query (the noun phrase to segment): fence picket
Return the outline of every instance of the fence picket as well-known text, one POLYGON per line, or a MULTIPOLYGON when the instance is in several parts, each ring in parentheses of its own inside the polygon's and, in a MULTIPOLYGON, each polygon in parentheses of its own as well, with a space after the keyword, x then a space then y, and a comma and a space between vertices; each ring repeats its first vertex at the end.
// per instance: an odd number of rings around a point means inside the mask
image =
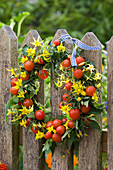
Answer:
MULTIPOLYGON (((79 170, 101 170, 102 168, 102 151, 101 142, 101 138, 99 138, 99 132, 98 134, 97 130, 91 129, 89 129, 87 133, 88 135, 88 136, 83 138, 80 142, 79 145, 79 170)), ((85 55, 86 59, 88 59, 95 63, 95 65, 99 72, 101 73, 102 63, 102 53, 101 48, 100 50, 94 51, 85 51, 85 55)), ((82 42, 88 45, 92 46, 96 46, 96 45, 100 46, 100 43, 96 36, 92 33, 88 32, 89 33, 86 33, 82 39, 82 42)), ((99 122, 101 126, 102 119, 101 121, 101 116, 99 116, 99 122)))
MULTIPOLYGON (((32 133, 34 132, 29 132, 29 130, 24 128, 23 129, 23 169, 26 170, 40 170, 45 169, 45 158, 44 153, 40 159, 39 158, 41 151, 41 150, 43 146, 43 142, 39 142, 37 139, 35 142, 35 134, 32 133)), ((40 37, 37 31, 36 30, 32 30, 30 31, 29 31, 23 43, 24 46, 25 42, 29 47, 32 47, 31 42, 34 42, 33 37, 37 40, 38 37, 40 37)), ((40 88, 39 92, 36 98, 41 104, 44 104, 44 81, 41 81, 40 88)))
POLYGON ((108 89, 107 93, 108 107, 108 136, 107 141, 108 139, 108 145, 107 150, 108 148, 108 170, 112 170, 113 168, 113 92, 112 87, 113 89, 113 36, 112 36, 107 46, 108 56, 108 74, 107 72, 108 80, 108 85, 107 89, 108 89))
MULTIPOLYGON (((5 69, 8 68, 15 67, 19 64, 17 64, 18 58, 18 44, 16 35, 14 33, 9 26, 3 26, 0 31, 0 162, 4 163, 8 165, 8 169, 13 170, 11 169, 15 169, 18 170, 19 166, 19 130, 17 129, 17 125, 12 127, 12 125, 7 125, 5 119, 5 110, 6 104, 10 97, 10 73, 5 69)), ((11 116, 9 116, 9 122, 11 122, 11 116)))
MULTIPOLYGON (((67 144, 64 145, 60 147, 57 147, 55 150, 54 156, 52 157, 51 166, 51 170, 62 170, 60 169, 69 170, 73 170, 73 156, 72 149, 71 147, 70 154, 68 154, 67 149, 67 144), (64 156, 65 158, 62 157, 64 156)), ((54 118, 58 118, 56 117, 62 113, 59 110, 59 109, 58 105, 61 100, 62 94, 64 93, 62 88, 61 90, 59 87, 58 92, 54 87, 52 76, 51 77, 51 109, 52 115, 54 118)), ((55 40, 60 38, 62 35, 67 34, 68 34, 66 30, 64 29, 59 29, 56 33, 53 39, 52 40, 51 44, 53 44, 55 40)), ((71 40, 67 39, 65 42, 65 45, 66 49, 71 50, 73 49, 73 44, 71 40)))

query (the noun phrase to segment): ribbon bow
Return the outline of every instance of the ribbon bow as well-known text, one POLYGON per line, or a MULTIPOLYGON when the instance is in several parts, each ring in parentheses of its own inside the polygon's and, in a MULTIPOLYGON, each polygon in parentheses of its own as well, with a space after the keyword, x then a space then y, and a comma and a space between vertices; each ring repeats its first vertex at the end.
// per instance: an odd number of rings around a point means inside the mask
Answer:
POLYGON ((71 59, 71 65, 73 66, 77 66, 76 59, 75 61, 76 50, 77 46, 81 48, 81 49, 88 50, 98 50, 102 47, 96 46, 95 47, 89 46, 83 43, 79 40, 75 38, 72 38, 69 34, 65 34, 67 35, 63 35, 60 39, 61 39, 63 43, 66 39, 70 39, 74 42, 75 46, 75 47, 72 52, 71 59))

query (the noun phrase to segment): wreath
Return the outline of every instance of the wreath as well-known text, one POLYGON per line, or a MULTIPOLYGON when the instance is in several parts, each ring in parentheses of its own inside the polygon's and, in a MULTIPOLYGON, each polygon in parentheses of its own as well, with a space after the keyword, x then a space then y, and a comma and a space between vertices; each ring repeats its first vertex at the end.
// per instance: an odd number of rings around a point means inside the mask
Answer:
POLYGON ((98 99, 101 92, 101 78, 102 76, 95 67, 94 63, 84 58, 84 50, 79 48, 77 45, 76 50, 76 55, 72 55, 67 52, 63 43, 63 38, 58 39, 60 40, 55 40, 53 45, 49 44, 47 40, 45 41, 33 40, 35 41, 30 43, 33 45, 33 48, 28 47, 26 43, 22 49, 22 55, 19 59, 18 68, 6 69, 11 72, 11 86, 10 91, 12 95, 7 104, 5 113, 6 119, 7 124, 8 122, 8 115, 12 115, 11 123, 16 123, 27 128, 31 131, 36 134, 35 140, 41 140, 44 138, 46 139, 42 151, 50 149, 54 154, 54 150, 57 143, 61 144, 68 140, 68 148, 70 149, 71 145, 76 141, 79 141, 82 136, 87 136, 87 128, 96 128, 100 132, 102 132, 97 120, 97 116, 102 113, 102 105, 98 103, 98 99), (59 104, 59 110, 63 113, 56 118, 53 118, 51 113, 46 110, 45 106, 40 103, 36 100, 36 96, 40 88, 40 79, 45 79, 49 76, 52 71, 54 86, 56 89, 60 88, 64 88, 65 92, 62 96, 62 98, 59 104), (73 59, 76 65, 72 64, 73 59))

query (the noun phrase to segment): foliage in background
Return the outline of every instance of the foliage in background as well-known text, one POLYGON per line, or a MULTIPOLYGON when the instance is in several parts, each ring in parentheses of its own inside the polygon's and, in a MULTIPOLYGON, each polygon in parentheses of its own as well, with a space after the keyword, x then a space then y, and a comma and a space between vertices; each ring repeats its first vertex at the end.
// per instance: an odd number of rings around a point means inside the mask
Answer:
POLYGON ((47 37, 48 36, 53 36, 57 29, 59 28, 63 28, 67 29, 69 33, 72 37, 81 38, 87 31, 91 31, 95 33, 102 43, 104 43, 109 40, 111 36, 113 33, 113 24, 112 20, 113 16, 112 9, 113 1, 111 0, 101 1, 103 0, 86 0, 88 1, 80 0, 81 1, 73 0, 59 0, 61 1, 55 0, 22 0, 1 0, 0 5, 0 21, 4 23, 8 23, 12 17, 16 16, 20 13, 24 11, 27 11, 31 13, 31 14, 28 18, 24 23, 22 27, 22 34, 25 34, 29 29, 33 28, 37 29, 42 37, 43 38, 47 37))

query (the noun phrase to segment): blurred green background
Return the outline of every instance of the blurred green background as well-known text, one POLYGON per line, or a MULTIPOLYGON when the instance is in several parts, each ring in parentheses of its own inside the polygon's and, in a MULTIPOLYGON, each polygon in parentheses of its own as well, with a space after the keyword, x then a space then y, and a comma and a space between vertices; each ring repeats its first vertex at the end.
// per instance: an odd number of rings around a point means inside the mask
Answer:
MULTIPOLYGON (((110 38, 113 34, 113 21, 112 23, 113 17, 113 1, 111 0, 86 0, 88 1, 80 0, 81 1, 75 0, 22 0, 1 0, 0 3, 0 22, 7 24, 9 24, 11 18, 15 17, 13 16, 18 16, 18 14, 23 12, 26 11, 30 13, 29 17, 23 22, 21 35, 22 35, 26 34, 29 29, 37 29, 40 34, 42 38, 44 38, 48 36, 53 36, 57 29, 59 28, 63 28, 67 29, 67 30, 72 37, 81 39, 84 34, 89 31, 91 31, 95 33, 99 39, 103 44, 110 39, 110 38)), ((17 29, 15 25, 14 30, 16 30, 17 29)))

